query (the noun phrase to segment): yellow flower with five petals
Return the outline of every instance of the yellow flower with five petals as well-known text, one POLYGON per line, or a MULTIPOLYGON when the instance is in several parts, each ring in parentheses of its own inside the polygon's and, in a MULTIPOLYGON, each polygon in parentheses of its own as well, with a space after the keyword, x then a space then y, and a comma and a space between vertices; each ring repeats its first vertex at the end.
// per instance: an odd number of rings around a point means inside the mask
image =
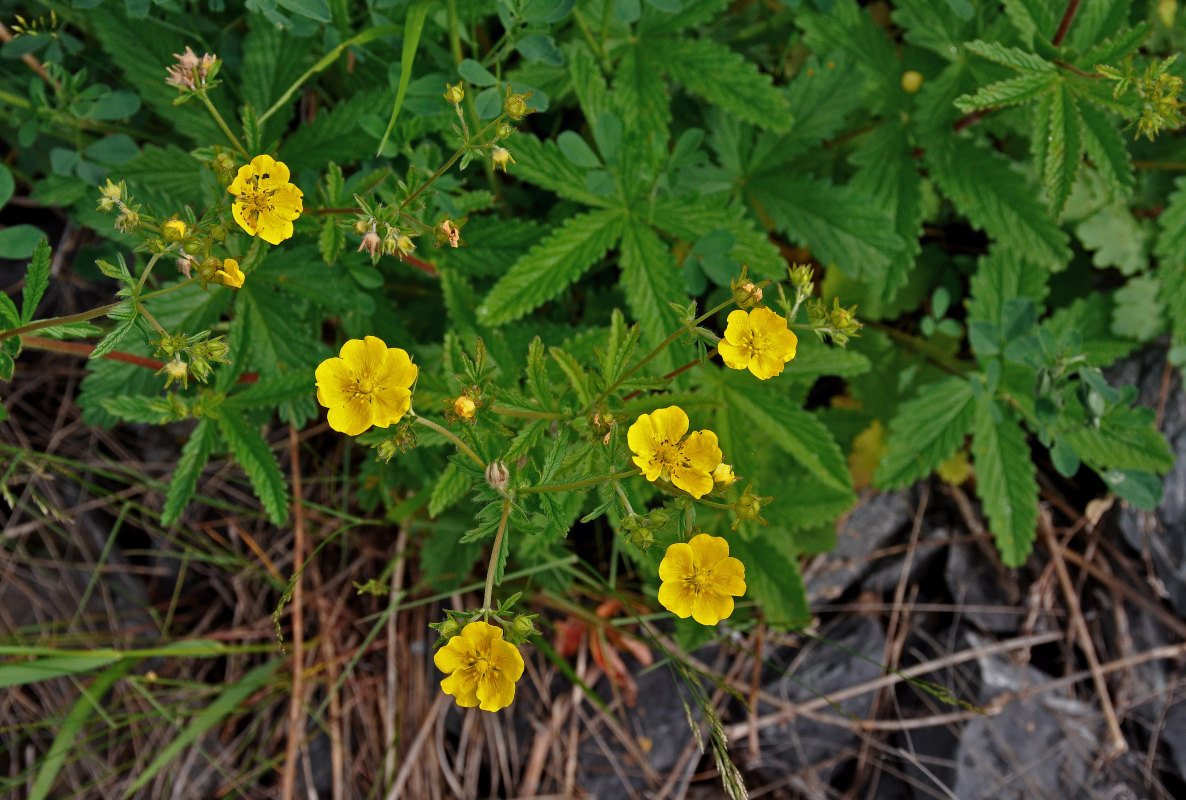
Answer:
POLYGON ((687 543, 676 543, 669 546, 659 568, 659 576, 662 581, 658 595, 659 604, 681 618, 691 617, 700 624, 713 625, 730 616, 734 609, 733 597, 743 595, 746 590, 744 566, 740 560, 730 556, 728 542, 723 538, 699 533, 687 543))
POLYGON ((224 285, 237 289, 242 287, 245 280, 245 276, 236 260, 228 258, 223 260, 223 267, 215 271, 214 276, 224 285))
POLYGON ((712 474, 723 458, 716 434, 707 430, 697 431, 683 439, 689 427, 689 418, 679 406, 670 406, 640 416, 628 430, 628 444, 635 454, 633 460, 648 480, 666 479, 695 498, 699 498, 712 491, 714 482, 712 474))
POLYGON ((524 661, 518 649, 503 639, 503 629, 483 621, 474 621, 466 625, 459 634, 453 636, 434 654, 434 662, 438 669, 450 674, 440 682, 442 690, 455 698, 458 705, 464 707, 477 707, 487 711, 495 711, 510 705, 514 698, 517 681, 524 672, 524 661))
POLYGON ((344 343, 338 357, 326 359, 316 368, 317 401, 328 410, 328 421, 331 429, 355 437, 373 426, 384 428, 396 423, 409 411, 411 403, 411 387, 418 375, 418 368, 403 349, 387 347, 381 339, 367 335, 363 340, 353 339, 344 343))
POLYGON ((740 370, 748 368, 759 379, 765 380, 781 373, 785 363, 796 357, 797 337, 788 327, 785 318, 764 307, 758 307, 749 312, 736 310, 729 314, 724 337, 718 344, 718 351, 727 367, 740 370))
POLYGON ((290 182, 290 172, 285 164, 265 154, 254 157, 249 164, 239 168, 236 176, 226 190, 237 197, 232 206, 232 213, 237 223, 249 234, 276 246, 293 235, 293 222, 303 211, 303 192, 290 182))

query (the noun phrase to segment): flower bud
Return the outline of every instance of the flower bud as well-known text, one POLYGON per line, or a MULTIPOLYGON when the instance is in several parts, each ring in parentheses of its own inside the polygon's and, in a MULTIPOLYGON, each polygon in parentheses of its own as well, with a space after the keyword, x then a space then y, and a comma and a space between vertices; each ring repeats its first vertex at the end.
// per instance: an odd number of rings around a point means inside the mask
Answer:
POLYGON ((506 174, 508 162, 514 165, 515 161, 508 150, 500 146, 495 145, 492 150, 491 157, 495 168, 501 169, 506 174))
POLYGON ((726 463, 722 462, 713 471, 712 476, 714 483, 726 488, 736 482, 737 478, 731 465, 726 463))
POLYGON ((215 271, 214 276, 216 280, 224 285, 237 289, 242 287, 244 283, 245 277, 244 273, 240 270, 237 260, 227 258, 223 260, 221 268, 215 271))
POLYGON ((903 73, 901 77, 901 85, 904 91, 911 94, 917 93, 921 87, 923 80, 923 76, 918 71, 910 70, 903 73))
POLYGON ((512 94, 510 85, 508 84, 507 89, 507 93, 503 109, 505 114, 512 120, 518 121, 533 111, 526 105, 526 100, 531 96, 532 92, 521 94, 512 94))
POLYGON ((452 407, 453 413, 458 419, 465 420, 474 420, 476 409, 476 404, 471 398, 464 394, 462 394, 453 401, 452 407))
POLYGON ((788 268, 788 276, 791 283, 799 294, 809 296, 813 290, 813 269, 808 265, 795 264, 788 268))
POLYGON ((376 459, 384 463, 388 463, 400 451, 397 445, 392 439, 385 439, 378 443, 375 447, 377 454, 376 459))
POLYGON ((518 641, 522 641, 534 634, 536 630, 532 621, 535 615, 527 615, 521 614, 514 617, 511 627, 511 633, 518 641))
POLYGON ((443 95, 445 100, 451 104, 456 105, 462 102, 464 98, 464 85, 460 82, 456 85, 446 84, 446 90, 443 95))
POLYGON ((485 473, 485 478, 488 485, 501 493, 509 486, 510 475, 505 462, 498 460, 489 463, 486 468, 485 473))
POLYGON ((761 497, 754 491, 752 482, 746 488, 739 499, 732 504, 735 517, 732 527, 733 531, 744 521, 753 521, 768 526, 769 522, 761 517, 761 508, 773 500, 773 496, 761 497))
POLYGON ((374 231, 374 223, 369 219, 357 219, 352 227, 354 232, 359 235, 363 235, 374 231))
POLYGON ((211 227, 209 235, 212 240, 217 243, 222 243, 226 240, 228 233, 226 228, 219 224, 217 224, 211 227))
POLYGON ((101 196, 99 200, 98 210, 105 211, 109 211, 122 201, 123 187, 123 183, 118 184, 113 184, 111 180, 107 179, 105 186, 100 188, 101 196))
POLYGON ((508 138, 518 130, 508 121, 504 121, 499 123, 496 129, 496 138, 501 140, 508 138))
POLYGON ((222 262, 217 258, 212 256, 204 259, 198 266, 198 273, 203 283, 218 282, 216 278, 216 274, 222 267, 222 262))
POLYGON ((220 185, 224 187, 229 186, 233 181, 237 173, 236 160, 230 153, 224 152, 219 152, 210 165, 215 174, 220 185))
POLYGON ((441 638, 447 641, 462 632, 463 626, 460 622, 452 617, 448 617, 443 623, 440 623, 439 630, 441 638))
POLYGON ((189 369, 187 365, 179 356, 175 356, 173 359, 165 363, 163 367, 154 374, 158 375, 165 374, 166 378, 165 388, 167 389, 173 382, 178 381, 182 382, 183 388, 187 388, 188 381, 189 369))
POLYGON ((188 227, 184 221, 175 218, 165 222, 162 227, 162 235, 166 242, 178 242, 185 238, 188 231, 188 227))
POLYGON ((761 288, 755 285, 752 281, 733 279, 731 285, 734 300, 740 308, 745 309, 753 308, 759 304, 764 296, 761 288))

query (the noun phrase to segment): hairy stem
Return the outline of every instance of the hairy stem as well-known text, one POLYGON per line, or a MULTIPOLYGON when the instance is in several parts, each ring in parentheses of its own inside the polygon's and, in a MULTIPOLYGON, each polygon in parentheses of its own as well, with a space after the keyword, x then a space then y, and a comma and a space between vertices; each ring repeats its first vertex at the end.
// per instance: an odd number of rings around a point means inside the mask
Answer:
POLYGON ((518 488, 517 492, 521 494, 555 492, 591 487, 604 483, 634 476, 642 473, 637 467, 624 472, 611 471, 610 475, 602 475, 568 483, 518 488))
POLYGON ((486 579, 482 610, 485 619, 488 619, 489 613, 493 610, 491 606, 496 568, 512 504, 510 499, 506 499, 503 503, 500 521, 494 541, 486 579))
POLYGON ((459 450, 467 455, 481 468, 485 469, 487 465, 469 446, 453 433, 446 428, 424 417, 412 413, 413 421, 442 435, 451 441, 459 450))
POLYGON ((245 158, 250 159, 250 156, 243 145, 231 130, 219 112, 209 99, 204 89, 196 93, 206 108, 233 145, 245 158))

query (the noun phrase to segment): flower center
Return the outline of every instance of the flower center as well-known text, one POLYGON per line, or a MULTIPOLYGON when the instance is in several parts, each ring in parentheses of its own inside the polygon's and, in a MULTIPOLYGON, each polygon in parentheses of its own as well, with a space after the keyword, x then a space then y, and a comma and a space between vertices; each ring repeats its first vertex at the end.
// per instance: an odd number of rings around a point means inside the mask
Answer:
POLYGON ((683 578, 683 580, 691 592, 697 595, 704 593, 711 581, 711 569, 706 569, 693 567, 690 573, 683 578))
POLYGON ((482 677, 491 672, 498 672, 500 667, 491 659, 488 653, 477 653, 467 662, 467 668, 476 673, 478 677, 482 677))
POLYGON ((747 349, 751 356, 755 356, 767 348, 767 337, 762 333, 752 330, 743 338, 741 346, 747 349))
POLYGON ((376 392, 377 388, 376 382, 371 376, 362 376, 354 379, 353 390, 354 397, 364 396, 368 398, 376 392))

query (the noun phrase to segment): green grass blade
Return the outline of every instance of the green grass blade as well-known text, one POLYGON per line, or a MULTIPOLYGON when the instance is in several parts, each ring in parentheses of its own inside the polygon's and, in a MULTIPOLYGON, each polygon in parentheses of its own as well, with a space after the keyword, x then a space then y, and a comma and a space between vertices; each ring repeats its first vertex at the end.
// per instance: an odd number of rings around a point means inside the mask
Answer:
POLYGON ((399 111, 402 105, 411 77, 413 63, 427 13, 431 3, 426 0, 412 4, 409 8, 404 29, 404 38, 401 56, 401 72, 395 101, 389 121, 377 151, 376 155, 381 155, 392 131, 399 111))

